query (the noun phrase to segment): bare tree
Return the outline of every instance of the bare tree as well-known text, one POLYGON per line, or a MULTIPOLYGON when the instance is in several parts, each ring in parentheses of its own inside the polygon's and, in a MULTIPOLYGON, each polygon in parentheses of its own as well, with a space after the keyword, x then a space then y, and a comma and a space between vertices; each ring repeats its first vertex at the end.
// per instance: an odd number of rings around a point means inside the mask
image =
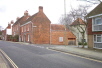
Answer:
MULTIPOLYGON (((88 11, 87 11, 90 6, 84 5, 79 5, 77 9, 75 9, 71 7, 71 11, 67 14, 66 18, 64 17, 62 17, 61 21, 60 19, 60 23, 66 25, 66 27, 70 29, 72 32, 73 29, 69 26, 72 22, 73 21, 74 21, 78 18, 80 18, 84 20, 85 21, 85 16, 87 15, 88 11)), ((78 28, 77 29, 82 36, 82 37, 83 41, 85 38, 85 34, 87 25, 87 23, 85 22, 83 22, 85 26, 84 27, 82 26, 81 25, 79 21, 78 20, 79 25, 78 23, 77 27, 74 28, 78 28)), ((83 42, 82 40, 83 47, 84 49, 84 40, 83 42)))
POLYGON ((98 4, 102 2, 102 0, 76 0, 79 1, 83 1, 93 4, 98 4))
POLYGON ((63 14, 60 19, 60 24, 64 25, 68 28, 71 26, 69 26, 72 22, 73 17, 69 14, 68 15, 67 13, 66 18, 63 14))

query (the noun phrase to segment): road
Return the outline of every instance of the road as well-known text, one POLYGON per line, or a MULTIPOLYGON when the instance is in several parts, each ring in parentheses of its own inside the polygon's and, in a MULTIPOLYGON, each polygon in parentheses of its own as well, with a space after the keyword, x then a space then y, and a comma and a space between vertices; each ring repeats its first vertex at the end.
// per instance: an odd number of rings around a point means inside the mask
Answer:
POLYGON ((74 56, 71 55, 58 52, 49 50, 44 46, 40 45, 40 46, 35 45, 37 44, 31 45, 30 44, 28 45, 15 43, 3 41, 0 41, 0 49, 2 49, 15 63, 19 68, 102 68, 102 63, 93 61, 86 59, 74 56))

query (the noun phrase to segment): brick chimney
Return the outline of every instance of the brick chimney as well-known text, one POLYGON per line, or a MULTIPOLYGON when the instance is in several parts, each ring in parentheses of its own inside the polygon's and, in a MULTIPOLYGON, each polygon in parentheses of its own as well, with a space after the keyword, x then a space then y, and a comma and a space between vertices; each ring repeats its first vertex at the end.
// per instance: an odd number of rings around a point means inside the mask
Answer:
POLYGON ((27 9, 24 13, 24 16, 28 16, 28 12, 27 9))
POLYGON ((14 21, 12 19, 10 24, 14 24, 14 21))
POLYGON ((41 6, 39 6, 39 12, 43 12, 43 7, 41 6))

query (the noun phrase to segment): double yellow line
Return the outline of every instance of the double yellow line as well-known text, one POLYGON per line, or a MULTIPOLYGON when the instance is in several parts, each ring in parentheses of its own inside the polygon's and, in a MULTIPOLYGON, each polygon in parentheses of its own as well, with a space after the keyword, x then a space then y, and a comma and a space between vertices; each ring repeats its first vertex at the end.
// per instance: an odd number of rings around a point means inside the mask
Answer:
POLYGON ((14 68, 18 68, 18 67, 8 56, 1 48, 0 51, 5 57, 11 64, 14 68))

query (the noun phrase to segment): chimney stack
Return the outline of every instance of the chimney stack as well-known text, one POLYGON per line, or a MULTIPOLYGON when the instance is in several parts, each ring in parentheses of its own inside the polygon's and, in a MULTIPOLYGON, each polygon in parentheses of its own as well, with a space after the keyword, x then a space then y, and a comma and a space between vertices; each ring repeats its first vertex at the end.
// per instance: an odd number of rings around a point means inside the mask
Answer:
POLYGON ((24 16, 28 16, 28 12, 27 9, 24 13, 24 16))
POLYGON ((14 21, 12 19, 10 24, 14 24, 14 21))
POLYGON ((39 12, 43 12, 43 7, 41 6, 39 6, 39 12))

